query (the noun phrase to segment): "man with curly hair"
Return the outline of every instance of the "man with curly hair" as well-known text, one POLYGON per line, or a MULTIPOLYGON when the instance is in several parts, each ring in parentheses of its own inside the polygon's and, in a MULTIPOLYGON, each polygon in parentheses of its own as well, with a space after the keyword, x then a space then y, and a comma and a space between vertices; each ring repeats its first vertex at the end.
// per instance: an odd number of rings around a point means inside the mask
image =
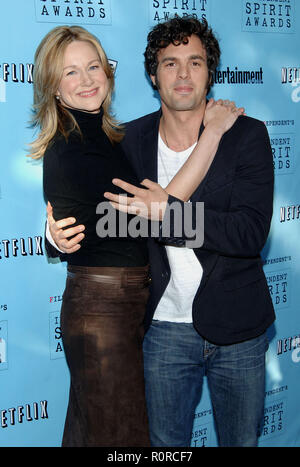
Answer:
MULTIPOLYGON (((273 189, 273 163, 268 134, 264 123, 243 115, 223 137, 209 172, 190 199, 196 219, 196 202, 204 202, 204 242, 201 248, 185 248, 185 238, 166 238, 164 244, 152 240, 150 252, 152 280, 148 317, 148 329, 144 341, 144 356, 146 392, 152 446, 190 446, 195 410, 200 400, 204 374, 207 376, 219 446, 256 446, 263 412, 265 384, 265 352, 267 348, 266 329, 274 321, 274 312, 262 266, 260 252, 267 239, 272 215, 273 189)), ((220 56, 219 44, 206 22, 191 18, 174 18, 153 28, 149 34, 145 55, 145 66, 154 87, 158 90, 161 102, 161 110, 129 123, 126 128, 127 153, 135 154, 137 167, 140 158, 144 167, 144 176, 165 186, 184 161, 203 130, 203 116, 220 56)), ((176 200, 169 195, 169 206, 176 200)))
MULTIPOLYGON (((149 252, 152 280, 146 319, 147 332, 144 341, 144 360, 147 403, 152 446, 190 446, 195 410, 200 401, 204 376, 207 376, 219 446, 256 446, 263 412, 265 384, 265 354, 267 347, 266 330, 274 320, 274 310, 263 271, 260 253, 267 239, 272 215, 273 191, 273 171, 272 154, 268 135, 263 122, 242 115, 222 138, 210 169, 189 200, 191 221, 195 223, 197 202, 204 202, 204 241, 202 247, 188 248, 183 228, 181 238, 175 235, 172 223, 169 238, 149 239, 149 252)), ((149 32, 144 64, 153 85, 158 90, 162 109, 127 124, 124 147, 142 181, 146 178, 158 182, 162 187, 166 186, 188 157, 204 129, 203 120, 207 99, 219 61, 220 53, 218 42, 206 22, 191 18, 175 18, 157 25, 149 32)), ((58 245, 69 253, 75 245, 63 233, 64 242, 58 245)), ((169 195, 166 214, 174 201, 182 204, 184 214, 184 202, 169 195)), ((71 229, 72 235, 78 231, 71 229)))

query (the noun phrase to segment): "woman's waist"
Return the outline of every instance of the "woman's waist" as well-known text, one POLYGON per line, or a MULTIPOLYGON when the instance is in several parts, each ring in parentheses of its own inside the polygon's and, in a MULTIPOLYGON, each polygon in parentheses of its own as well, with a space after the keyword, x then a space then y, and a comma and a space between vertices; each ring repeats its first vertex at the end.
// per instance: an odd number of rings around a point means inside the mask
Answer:
POLYGON ((74 279, 87 280, 104 284, 114 284, 124 286, 136 286, 141 285, 146 286, 150 283, 149 272, 149 265, 128 267, 128 266, 117 267, 105 266, 84 266, 68 264, 67 274, 69 278, 74 279))

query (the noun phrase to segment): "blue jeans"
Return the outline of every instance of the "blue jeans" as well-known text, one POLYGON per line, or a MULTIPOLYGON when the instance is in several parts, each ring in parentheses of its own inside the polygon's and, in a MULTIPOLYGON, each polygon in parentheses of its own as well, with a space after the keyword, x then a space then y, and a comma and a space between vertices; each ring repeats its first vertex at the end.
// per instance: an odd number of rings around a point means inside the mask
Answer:
POLYGON ((263 415, 265 384, 265 353, 268 346, 265 334, 245 342, 226 346, 213 345, 206 341, 197 333, 192 324, 153 321, 144 339, 144 361, 147 405, 150 428, 151 445, 162 447, 190 447, 195 410, 200 401, 204 374, 207 378, 218 437, 219 446, 228 447, 257 446, 260 425, 263 415))

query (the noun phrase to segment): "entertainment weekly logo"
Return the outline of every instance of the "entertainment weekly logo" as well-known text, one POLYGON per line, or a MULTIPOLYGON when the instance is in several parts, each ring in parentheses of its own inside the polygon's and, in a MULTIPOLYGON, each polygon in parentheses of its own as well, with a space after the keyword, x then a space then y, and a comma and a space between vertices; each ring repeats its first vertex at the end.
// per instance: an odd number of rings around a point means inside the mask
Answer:
POLYGON ((100 25, 111 25, 112 21, 111 10, 111 0, 34 0, 35 4, 36 20, 38 22, 73 24, 83 25, 81 24, 100 25))
POLYGON ((284 33, 295 33, 295 0, 243 0, 242 7, 242 31, 247 32, 284 33))
POLYGON ((214 83, 217 84, 250 85, 258 85, 263 84, 263 68, 261 67, 255 70, 240 70, 237 65, 233 68, 227 66, 227 68, 222 70, 217 69, 214 74, 214 83))
POLYGON ((149 0, 149 21, 151 26, 152 26, 160 22, 163 22, 175 17, 193 16, 195 18, 201 20, 206 19, 210 24, 210 16, 211 0, 149 0))

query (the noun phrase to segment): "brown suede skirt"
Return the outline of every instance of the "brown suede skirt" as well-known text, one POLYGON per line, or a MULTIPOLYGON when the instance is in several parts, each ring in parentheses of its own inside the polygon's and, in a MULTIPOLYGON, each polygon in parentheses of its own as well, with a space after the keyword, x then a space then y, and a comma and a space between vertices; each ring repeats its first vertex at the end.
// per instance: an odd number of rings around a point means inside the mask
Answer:
POLYGON ((142 346, 143 334, 143 321, 148 293, 148 267, 113 268, 69 266, 61 313, 61 326, 64 349, 71 379, 69 401, 62 443, 62 447, 111 447, 150 446, 145 401, 142 346))

